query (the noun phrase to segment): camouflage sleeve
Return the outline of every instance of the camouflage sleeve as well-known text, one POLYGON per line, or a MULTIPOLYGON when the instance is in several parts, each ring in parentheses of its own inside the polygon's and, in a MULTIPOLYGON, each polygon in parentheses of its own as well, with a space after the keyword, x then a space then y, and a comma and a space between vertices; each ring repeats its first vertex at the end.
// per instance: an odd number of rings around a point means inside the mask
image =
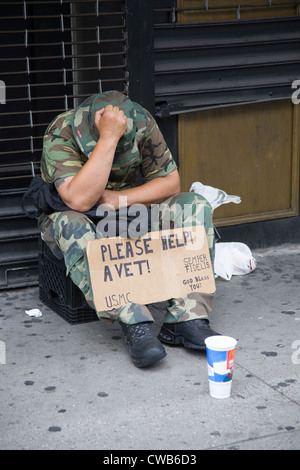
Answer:
POLYGON ((177 168, 176 164, 160 130, 156 122, 149 112, 147 112, 148 116, 148 121, 147 130, 140 149, 142 156, 141 172, 144 180, 146 182, 158 177, 162 177, 168 175, 177 168))
POLYGON ((71 126, 69 122, 71 111, 60 115, 51 123, 47 129, 44 137, 42 158, 41 159, 41 174, 43 179, 47 182, 61 182, 66 178, 70 176, 74 176, 79 172, 86 160, 79 150, 74 138, 71 126))

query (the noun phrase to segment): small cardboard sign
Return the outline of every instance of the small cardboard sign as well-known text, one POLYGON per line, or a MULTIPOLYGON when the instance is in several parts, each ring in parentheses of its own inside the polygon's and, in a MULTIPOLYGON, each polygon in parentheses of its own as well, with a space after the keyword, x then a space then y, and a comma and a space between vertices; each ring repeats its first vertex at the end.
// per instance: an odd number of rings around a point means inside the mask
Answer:
POLYGON ((150 232, 139 238, 135 239, 116 237, 89 241, 87 245, 87 254, 96 311, 107 311, 132 302, 139 304, 148 304, 167 300, 171 298, 178 298, 192 292, 215 293, 215 283, 205 231, 202 226, 196 227, 180 228, 150 232))

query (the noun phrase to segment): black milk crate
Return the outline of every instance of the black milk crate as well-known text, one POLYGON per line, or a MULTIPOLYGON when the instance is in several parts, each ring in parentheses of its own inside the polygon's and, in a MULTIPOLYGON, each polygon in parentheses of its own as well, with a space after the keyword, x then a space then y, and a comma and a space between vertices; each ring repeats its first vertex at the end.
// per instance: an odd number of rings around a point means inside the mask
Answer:
POLYGON ((58 259, 42 239, 39 239, 39 295, 42 302, 69 323, 74 324, 85 323, 99 320, 95 310, 90 307, 87 303, 82 292, 73 282, 69 276, 66 276, 66 267, 63 259, 58 259))

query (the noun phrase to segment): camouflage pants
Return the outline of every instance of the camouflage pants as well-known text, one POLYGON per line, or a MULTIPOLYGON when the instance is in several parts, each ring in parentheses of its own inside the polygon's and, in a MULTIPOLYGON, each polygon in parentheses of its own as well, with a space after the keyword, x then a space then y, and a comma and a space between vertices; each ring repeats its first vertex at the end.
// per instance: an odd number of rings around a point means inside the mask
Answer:
MULTIPOLYGON (((64 212, 56 212, 47 216, 40 216, 39 225, 45 241, 55 255, 60 258, 64 257, 66 268, 66 273, 81 290, 90 306, 95 309, 86 253, 86 247, 87 241, 103 237, 92 221, 85 214, 71 210, 64 212)), ((200 195, 193 193, 181 193, 169 198, 158 206, 159 216, 151 226, 152 230, 159 230, 164 228, 164 221, 166 217, 171 221, 170 228, 176 228, 199 225, 204 226, 206 233, 212 264, 214 260, 214 231, 212 217, 212 209, 209 203, 200 195)), ((198 318, 208 318, 212 308, 214 295, 195 292, 176 299, 170 299, 165 321, 171 323, 190 320, 198 318)), ((118 320, 128 324, 150 321, 154 321, 150 312, 145 305, 130 303, 112 311, 97 312, 98 318, 103 319, 118 320)))

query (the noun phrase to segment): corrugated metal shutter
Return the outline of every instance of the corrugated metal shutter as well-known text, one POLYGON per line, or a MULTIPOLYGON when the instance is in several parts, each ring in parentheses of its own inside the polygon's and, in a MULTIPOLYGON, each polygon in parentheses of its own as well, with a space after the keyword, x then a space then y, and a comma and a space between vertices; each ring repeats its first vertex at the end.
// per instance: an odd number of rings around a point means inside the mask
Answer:
MULTIPOLYGON (((177 23, 177 10, 170 8, 168 21, 163 23, 156 22, 154 29, 155 85, 155 114, 160 117, 208 108, 226 106, 261 101, 290 98, 292 93, 291 86, 293 81, 300 77, 300 16, 293 17, 252 20, 239 20, 227 22, 177 23)), ((158 9, 156 15, 164 10, 158 9)), ((290 2, 296 5, 300 2, 290 2)))
POLYGON ((75 106, 90 94, 112 89, 127 92, 126 49, 124 26, 124 1, 100 0, 71 1, 55 0, 44 1, 26 0, 1 2, 0 23, 0 78, 6 85, 6 103, 0 105, 0 288, 15 287, 37 282, 38 229, 35 221, 25 217, 21 209, 21 199, 30 181, 33 169, 38 175, 42 146, 42 138, 47 125, 57 114, 75 106))

